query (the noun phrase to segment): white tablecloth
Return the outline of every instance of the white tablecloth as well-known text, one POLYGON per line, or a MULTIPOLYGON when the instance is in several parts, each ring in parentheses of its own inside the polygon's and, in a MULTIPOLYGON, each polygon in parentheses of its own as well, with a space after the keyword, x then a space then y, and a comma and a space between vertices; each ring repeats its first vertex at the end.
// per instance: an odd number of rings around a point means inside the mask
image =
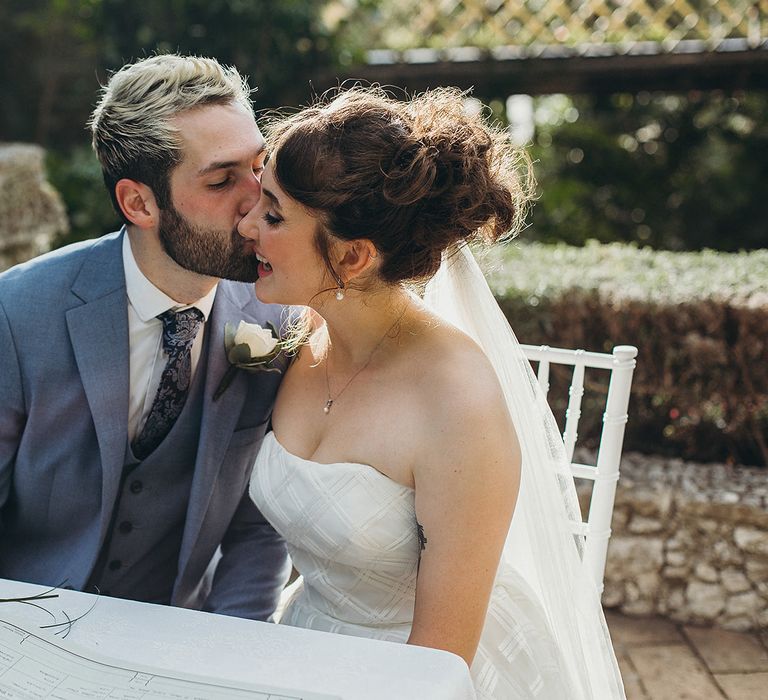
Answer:
MULTIPOLYGON (((65 646, 78 647, 119 661, 121 667, 144 666, 200 675, 294 691, 301 690, 337 696, 346 700, 476 700, 466 664, 458 656, 442 651, 400 644, 348 637, 169 607, 152 605, 57 589, 59 597, 38 603, 44 610, 18 603, 0 603, 0 620, 17 624, 42 637, 48 636, 65 646), (50 636, 54 630, 40 630, 42 626, 79 617, 95 603, 93 609, 75 623, 66 639, 50 636)), ((45 587, 0 579, 0 599, 44 592, 45 587)))

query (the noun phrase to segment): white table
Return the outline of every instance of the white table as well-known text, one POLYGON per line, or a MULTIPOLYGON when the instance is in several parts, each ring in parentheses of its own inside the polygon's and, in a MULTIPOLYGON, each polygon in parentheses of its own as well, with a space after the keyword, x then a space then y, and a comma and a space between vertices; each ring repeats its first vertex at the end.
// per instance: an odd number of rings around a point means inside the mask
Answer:
MULTIPOLYGON (((58 597, 38 603, 49 612, 19 603, 0 603, 0 620, 16 624, 42 638, 55 640, 65 649, 82 652, 97 660, 112 658, 122 668, 144 667, 185 674, 203 674, 237 684, 247 684, 270 688, 270 698, 301 697, 299 691, 349 700, 476 700, 466 664, 458 656, 438 650, 324 633, 181 609, 140 603, 57 589, 58 597), (66 640, 40 627, 60 621, 80 616, 95 604, 94 608, 73 626, 66 640)), ((0 598, 27 596, 46 591, 46 587, 0 579, 0 598)))

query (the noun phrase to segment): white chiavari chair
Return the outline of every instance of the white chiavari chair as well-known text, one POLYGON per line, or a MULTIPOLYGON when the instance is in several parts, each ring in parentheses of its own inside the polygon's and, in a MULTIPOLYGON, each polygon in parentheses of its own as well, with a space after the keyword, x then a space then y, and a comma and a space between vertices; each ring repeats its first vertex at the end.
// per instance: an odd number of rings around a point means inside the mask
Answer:
POLYGON ((611 354, 541 346, 521 345, 528 360, 534 362, 538 380, 544 394, 548 395, 550 387, 550 368, 552 364, 571 366, 572 370, 563 435, 564 444, 574 477, 591 481, 592 488, 587 517, 581 522, 574 522, 574 532, 585 535, 584 565, 588 567, 600 591, 602 591, 608 543, 611 532, 611 520, 617 484, 631 386, 637 353, 637 347, 624 345, 614 347, 611 354), (595 466, 572 461, 577 441, 579 421, 581 417, 585 383, 585 371, 590 368, 608 370, 610 375, 595 466))

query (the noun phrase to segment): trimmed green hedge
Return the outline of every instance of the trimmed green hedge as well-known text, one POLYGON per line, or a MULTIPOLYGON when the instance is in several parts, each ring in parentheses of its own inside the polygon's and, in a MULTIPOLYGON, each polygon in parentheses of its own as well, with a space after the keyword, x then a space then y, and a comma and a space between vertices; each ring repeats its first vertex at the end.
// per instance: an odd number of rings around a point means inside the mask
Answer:
MULTIPOLYGON (((635 344, 639 349, 624 449, 674 455, 686 459, 757 465, 768 465, 768 250, 737 253, 699 252, 676 253, 638 248, 630 245, 589 243, 585 248, 514 242, 481 258, 492 288, 521 342, 609 352, 615 344, 635 344)), ((597 437, 607 378, 600 376, 588 381, 579 441, 594 446, 597 437)), ((568 372, 553 368, 551 399, 567 394, 568 372)), ((565 400, 556 402, 556 416, 564 412, 565 400)))

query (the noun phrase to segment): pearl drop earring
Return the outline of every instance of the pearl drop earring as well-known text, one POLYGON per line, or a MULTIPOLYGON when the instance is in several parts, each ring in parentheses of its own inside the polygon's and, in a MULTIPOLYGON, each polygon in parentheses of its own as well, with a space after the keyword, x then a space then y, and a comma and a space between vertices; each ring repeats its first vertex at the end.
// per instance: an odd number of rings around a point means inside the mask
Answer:
POLYGON ((335 293, 335 298, 339 301, 343 300, 345 295, 344 293, 345 285, 341 278, 338 274, 334 273, 335 280, 337 284, 338 289, 335 293))

